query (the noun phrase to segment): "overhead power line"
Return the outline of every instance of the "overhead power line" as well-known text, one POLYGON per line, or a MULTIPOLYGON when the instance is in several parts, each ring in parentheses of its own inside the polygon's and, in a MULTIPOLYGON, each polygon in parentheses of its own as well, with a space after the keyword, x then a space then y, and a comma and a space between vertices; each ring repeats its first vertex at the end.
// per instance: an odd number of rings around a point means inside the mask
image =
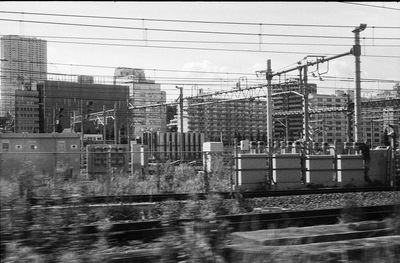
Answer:
MULTIPOLYGON (((66 44, 87 45, 107 46, 130 47, 156 48, 169 49, 192 50, 199 50, 216 51, 239 52, 263 53, 289 54, 297 54, 310 55, 311 52, 303 51, 286 51, 268 50, 246 49, 222 48, 195 47, 179 46, 165 46, 144 44, 140 45, 130 44, 104 43, 94 42, 84 42, 62 41, 49 41, 47 42, 56 43, 66 44)), ((375 55, 361 55, 364 57, 370 57, 391 58, 400 58, 400 56, 394 55, 375 55)), ((318 53, 312 52, 312 55, 322 55, 320 56, 336 55, 332 53, 318 53)))
MULTIPOLYGON (((234 75, 255 75, 255 73, 233 72, 226 72, 210 71, 190 70, 168 69, 146 68, 141 68, 140 66, 140 69, 148 71, 173 72, 190 73, 209 74, 213 74, 234 75)), ((20 62, 38 64, 56 65, 69 66, 87 67, 94 68, 106 68, 110 69, 123 68, 131 68, 133 67, 123 66, 109 66, 101 65, 79 64, 71 63, 47 62, 32 61, 20 60, 12 60, 12 62, 20 62)), ((7 61, 6 60, 2 58, 1 60, 7 61)))
MULTIPOLYGON (((94 40, 117 41, 142 42, 180 43, 188 43, 211 44, 219 44, 258 45, 282 45, 305 46, 338 46, 349 47, 349 44, 329 43, 301 43, 279 42, 263 42, 261 43, 257 41, 250 42, 242 41, 211 41, 193 40, 187 40, 165 39, 142 39, 120 38, 91 37, 67 36, 59 36, 37 35, 31 35, 28 37, 44 38, 49 39, 65 39, 88 40, 94 40)), ((399 45, 391 44, 363 44, 363 46, 378 47, 399 47, 399 45)), ((20 39, 17 41, 31 41, 28 39, 20 39)), ((55 42, 52 40, 46 40, 49 42, 55 42)), ((5 35, 0 33, 0 36, 7 36, 5 35)))
MULTIPOLYGON (((0 13, 27 15, 50 16, 63 17, 88 18, 102 19, 125 20, 129 20, 147 22, 145 21, 154 22, 163 22, 186 23, 213 24, 239 25, 269 26, 282 26, 289 27, 287 26, 296 27, 308 27, 331 28, 354 28, 354 26, 352 25, 312 24, 288 23, 275 23, 253 22, 246 22, 224 21, 194 20, 172 19, 139 18, 135 17, 122 17, 108 16, 86 15, 71 14, 49 13, 30 12, 10 11, 0 10, 0 13)), ((400 27, 392 26, 373 26, 376 28, 395 29, 400 27)))
MULTIPOLYGON (((225 83, 230 83, 235 84, 239 80, 230 78, 229 79, 221 78, 211 78, 207 77, 199 78, 193 78, 171 77, 157 77, 150 80, 173 81, 179 81, 192 80, 194 86, 196 83, 201 84, 213 84, 220 85, 221 82, 225 83), (200 83, 204 81, 206 83, 200 83)), ((36 74, 41 74, 46 75, 49 77, 53 76, 72 77, 77 77, 82 74, 73 74, 63 73, 47 72, 47 73, 40 71, 19 69, 3 68, 0 72, 5 73, 11 73, 15 74, 19 73, 36 74)), ((362 81, 365 82, 370 82, 393 83, 400 83, 400 80, 387 79, 367 78, 363 78, 362 81)), ((345 77, 331 76, 327 75, 323 77, 324 79, 354 81, 354 77, 345 77)), ((104 82, 109 81, 111 84, 114 76, 108 75, 92 75, 90 76, 104 80, 104 82), (105 79, 108 78, 108 80, 105 79)), ((248 79, 250 85, 251 87, 252 81, 256 81, 259 79, 248 79)), ((156 84, 165 84, 169 85, 175 83, 162 83, 156 82, 156 84)), ((296 75, 289 75, 288 78, 298 77, 296 75)), ((10 79, 9 77, 3 76, 2 79, 10 79)), ((192 85, 191 83, 187 83, 187 85, 192 85)), ((52 80, 51 78, 46 80, 52 80)), ((122 85, 119 82, 118 85, 122 85)), ((96 84, 101 84, 100 82, 96 84)))
MULTIPOLYGON (((169 77, 164 77, 164 78, 178 79, 208 80, 212 79, 220 81, 221 80, 227 80, 227 78, 232 79, 232 75, 243 75, 256 76, 256 73, 230 72, 202 71, 197 71, 170 69, 155 69, 139 68, 142 70, 150 71, 157 72, 155 71, 164 72, 201 73, 208 74, 220 74, 225 76, 220 78, 200 77, 197 78, 193 77, 188 78, 182 77, 177 77, 173 78, 169 77)), ((13 60, 10 62, 17 62, 37 64, 57 65, 85 67, 102 68, 114 69, 119 68, 115 66, 96 65, 84 64, 72 64, 52 62, 40 62, 20 60, 13 60)), ((17 69, 3 67, 3 72, 7 72, 7 70, 11 70, 17 72, 35 73, 39 74, 40 73, 44 74, 70 76, 78 76, 82 74, 53 73, 51 72, 44 73, 40 71, 37 71, 21 69, 15 70, 17 69)), ((391 82, 395 83, 400 82, 400 80, 384 79, 379 79, 365 78, 362 80, 368 81, 372 81, 391 82)), ((355 79, 352 77, 341 77, 325 75, 324 74, 323 78, 331 78, 353 80, 355 79)), ((113 78, 113 75, 91 75, 91 76, 100 78, 104 77, 113 78)), ((292 64, 288 65, 282 68, 286 68, 298 64, 293 62, 292 64)), ((261 79, 253 78, 247 78, 248 81, 252 80, 256 81, 261 79)), ((294 77, 298 75, 287 74, 286 77, 294 77)), ((160 76, 156 77, 152 77, 152 80, 160 78, 160 79, 164 79, 160 76)), ((118 67, 120 68, 129 68, 131 67, 118 67)), ((231 81, 238 81, 238 79, 234 79, 231 81)), ((8 60, 2 59, 4 61, 8 60)))
MULTIPOLYGON (((79 23, 54 22, 46 21, 31 20, 17 19, 10 19, 0 18, 0 21, 17 22, 45 24, 55 25, 74 26, 85 27, 108 28, 117 29, 140 30, 152 31, 165 32, 188 33, 207 34, 235 35, 250 36, 271 36, 287 37, 310 38, 317 38, 340 39, 353 39, 353 37, 339 36, 311 35, 289 34, 276 34, 256 33, 219 31, 194 30, 174 29, 159 28, 139 27, 114 26, 110 25, 89 24, 79 23)), ((400 38, 392 37, 376 37, 372 38, 368 37, 363 38, 366 39, 371 39, 394 40, 400 40, 400 38)))
POLYGON ((363 6, 368 7, 378 8, 391 10, 400 11, 400 9, 396 8, 381 6, 372 5, 361 3, 347 2, 343 2, 341 3, 348 4, 363 6))

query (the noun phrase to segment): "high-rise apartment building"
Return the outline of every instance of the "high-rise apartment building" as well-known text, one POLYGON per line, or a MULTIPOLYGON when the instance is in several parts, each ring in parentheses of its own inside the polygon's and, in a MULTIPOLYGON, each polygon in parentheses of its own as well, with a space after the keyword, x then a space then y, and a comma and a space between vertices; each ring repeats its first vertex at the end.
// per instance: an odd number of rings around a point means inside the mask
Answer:
POLYGON ((2 37, 1 38, 1 86, 0 93, 1 97, 0 110, 0 116, 5 116, 7 112, 16 117, 15 112, 16 90, 26 90, 30 91, 34 86, 33 84, 45 81, 47 74, 47 42, 44 40, 14 35, 7 35, 2 37))
MULTIPOLYGON (((246 99, 234 101, 222 101, 204 96, 185 99, 186 107, 183 118, 183 132, 200 132, 205 134, 205 140, 220 141, 230 145, 235 137, 251 139, 265 139, 267 131, 266 115, 267 107, 265 99, 246 99)), ((351 104, 354 100, 354 90, 344 91, 338 90, 333 94, 318 94, 316 84, 308 84, 309 100, 309 129, 312 141, 335 143, 342 146, 344 142, 354 140, 354 113, 351 104)), ((304 88, 295 81, 272 85, 273 97, 273 140, 282 141, 293 141, 303 138, 304 106, 303 96, 304 88)), ((361 140, 369 142, 373 146, 382 145, 384 129, 390 125, 395 126, 400 122, 400 98, 397 94, 398 86, 395 86, 392 92, 372 100, 362 98, 361 108, 362 120, 360 127, 362 134, 361 140)), ((180 131, 180 113, 178 109, 176 117, 176 123, 180 131)))
MULTIPOLYGON (((265 98, 255 99, 251 98, 233 101, 219 101, 219 99, 202 96, 185 100, 187 109, 183 117, 183 129, 185 132, 190 131, 200 132, 205 134, 205 139, 215 141, 215 140, 222 141, 226 144, 232 144, 234 137, 246 138, 252 140, 266 140, 267 132, 267 102, 265 98)), ((273 84, 272 91, 274 95, 273 99, 273 105, 274 113, 299 112, 296 116, 291 115, 286 117, 284 115, 274 116, 273 130, 274 136, 273 140, 295 140, 301 138, 303 127, 303 118, 301 114, 303 107, 303 89, 297 81, 280 84, 273 84)), ((316 94, 316 84, 308 84, 309 93, 316 94)), ((179 122, 180 114, 178 109, 177 116, 178 131, 180 126, 179 122)))
MULTIPOLYGON (((184 132, 195 132, 204 133, 206 141, 221 141, 227 144, 232 144, 235 137, 239 137, 243 139, 257 140, 265 139, 267 128, 266 116, 267 104, 266 99, 248 99, 233 101, 225 101, 221 102, 219 99, 207 98, 194 98, 184 102, 197 106, 189 106, 184 114, 183 129, 184 132)), ((180 130, 180 112, 178 109, 177 116, 178 130, 180 130)))

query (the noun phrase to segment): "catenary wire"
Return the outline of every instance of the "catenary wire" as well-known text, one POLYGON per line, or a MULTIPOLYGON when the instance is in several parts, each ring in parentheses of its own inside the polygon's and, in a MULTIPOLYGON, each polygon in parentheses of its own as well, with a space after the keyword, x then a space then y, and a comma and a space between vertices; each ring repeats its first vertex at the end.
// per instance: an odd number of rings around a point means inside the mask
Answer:
MULTIPOLYGON (((88 15, 69 14, 51 13, 28 12, 0 10, 0 13, 4 13, 26 15, 51 16, 65 17, 86 18, 106 19, 121 20, 147 21, 160 22, 192 23, 211 24, 245 25, 264 26, 282 26, 303 27, 342 28, 355 28, 351 25, 335 25, 319 24, 281 23, 275 23, 253 22, 246 22, 224 21, 194 20, 172 19, 163 19, 147 18, 125 17, 108 16, 88 15)), ((400 27, 392 26, 373 26, 376 28, 395 29, 400 27)))
MULTIPOLYGON (((5 67, 0 71, 4 73, 9 73, 11 70, 14 74, 17 73, 40 74, 52 75, 57 76, 64 76, 77 77, 81 74, 71 74, 65 73, 47 72, 45 73, 41 71, 30 70, 18 69, 9 68, 5 67)), ((238 79, 215 78, 207 77, 196 77, 198 78, 190 77, 187 78, 183 77, 169 77, 171 76, 163 77, 157 77, 150 80, 155 80, 159 79, 163 80, 167 79, 176 80, 186 80, 205 81, 226 82, 236 82, 238 79)), ((367 81, 387 82, 390 83, 399 83, 400 80, 386 79, 367 78, 363 78, 360 80, 367 81)), ((325 75, 323 78, 338 79, 354 80, 354 77, 341 77, 325 75)), ((114 77, 113 75, 90 75, 98 78, 109 78, 111 82, 114 77)), ((289 74, 288 77, 297 77, 297 75, 289 74)), ((253 81, 259 81, 259 79, 247 79, 253 81)))
MULTIPOLYGON (((289 54, 301 54, 310 55, 310 52, 290 51, 263 50, 249 49, 239 49, 217 48, 196 47, 174 46, 166 46, 150 45, 146 44, 142 45, 126 44, 106 43, 90 42, 83 42, 61 41, 48 41, 54 43, 68 44, 89 45, 108 46, 123 47, 131 47, 154 48, 176 49, 185 50, 194 50, 217 51, 240 52, 265 53, 289 54)), ((362 55, 362 57, 390 58, 400 58, 400 56, 394 55, 362 55)), ((320 53, 312 52, 313 55, 319 55, 323 56, 330 55, 337 55, 332 53, 320 53)))
POLYGON ((400 9, 396 8, 381 6, 371 5, 362 3, 346 2, 342 2, 340 3, 355 5, 369 7, 384 9, 399 11, 400 11, 400 9))
MULTIPOLYGON (((312 35, 290 34, 276 34, 256 33, 219 31, 194 30, 174 29, 141 27, 114 26, 110 25, 89 24, 83 23, 68 23, 64 22, 44 21, 32 20, 16 19, 12 19, 0 18, 0 21, 16 22, 44 24, 55 25, 72 26, 85 27, 108 28, 117 29, 140 30, 164 32, 188 33, 207 34, 233 35, 250 36, 254 36, 287 37, 310 38, 316 38, 339 39, 353 39, 354 37, 323 35, 312 35)), ((375 37, 373 38, 369 37, 365 37, 365 39, 371 39, 394 40, 400 40, 400 38, 396 37, 375 37)))
MULTIPOLYGON (((87 40, 94 40, 117 41, 144 42, 149 42, 172 43, 186 43, 209 44, 216 44, 249 45, 281 45, 304 46, 329 46, 334 47, 338 46, 347 47, 352 46, 348 44, 330 43, 300 43, 278 42, 256 42, 234 41, 217 41, 195 40, 187 40, 165 39, 142 39, 120 38, 92 37, 66 36, 62 36, 36 35, 24 36, 27 37, 32 37, 46 39, 47 43, 48 42, 52 42, 55 40, 47 40, 48 39, 64 39, 87 40)), ((383 44, 363 44, 363 46, 374 47, 399 47, 399 45, 383 44)), ((18 39, 18 41, 31 41, 31 39, 18 39)), ((9 35, 0 34, 0 36, 7 36, 9 35)), ((63 43, 62 41, 57 43, 63 43)))

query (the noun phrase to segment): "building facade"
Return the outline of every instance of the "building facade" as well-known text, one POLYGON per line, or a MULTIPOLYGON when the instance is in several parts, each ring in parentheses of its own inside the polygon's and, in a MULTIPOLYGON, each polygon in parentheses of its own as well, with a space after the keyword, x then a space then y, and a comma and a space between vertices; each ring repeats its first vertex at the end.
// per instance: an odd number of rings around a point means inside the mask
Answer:
POLYGON ((39 133, 39 98, 37 90, 15 90, 15 115, 14 132, 20 132, 39 133))
MULTIPOLYGON (((74 116, 80 116, 83 112, 84 118, 84 134, 103 133, 102 117, 97 122, 87 121, 88 114, 98 112, 103 113, 103 105, 106 110, 113 110, 116 105, 115 115, 111 114, 111 118, 107 118, 106 135, 113 137, 114 131, 113 122, 117 119, 117 130, 122 137, 126 133, 128 112, 127 108, 128 90, 128 86, 114 85, 108 85, 84 82, 54 81, 46 81, 38 85, 40 121, 40 132, 45 133, 50 133, 56 131, 56 124, 59 123, 63 129, 72 127, 72 131, 80 132, 80 123, 73 125, 74 116)), ((82 80, 88 78, 76 78, 82 80)))
MULTIPOLYGON (((220 101, 218 99, 203 97, 193 97, 185 100, 187 110, 184 113, 183 120, 184 132, 191 131, 205 133, 205 141, 221 141, 225 144, 232 144, 234 138, 254 140, 267 140, 267 101, 265 98, 249 99, 245 99, 230 101, 220 101)), ((301 137, 303 126, 303 120, 301 114, 303 108, 303 88, 299 86, 298 82, 291 82, 279 85, 273 85, 272 92, 275 96, 272 98, 274 113, 275 113, 273 127, 274 140, 295 140, 301 137), (279 114, 289 112, 300 111, 300 115, 294 115, 286 116, 279 114)), ((316 88, 315 84, 308 84, 309 93, 316 94, 316 88)), ((180 111, 178 110, 177 118, 178 131, 180 131, 180 111)))
POLYGON ((15 114, 15 90, 30 90, 32 83, 38 83, 46 80, 47 70, 47 41, 35 38, 30 38, 14 35, 1 36, 1 84, 0 95, 1 99, 0 108, 0 116, 5 116, 8 111, 13 117, 15 114))
MULTIPOLYGON (((280 84, 276 84, 272 86, 272 93, 274 96, 272 99, 273 103, 274 117, 274 132, 273 130, 274 140, 282 141, 293 141, 302 138, 303 130, 303 122, 304 102, 303 104, 304 96, 304 87, 300 85, 298 81, 294 80, 295 81, 290 81, 280 84), (285 113, 289 112, 293 113, 289 115, 285 113), (296 111, 298 114, 292 114, 296 111)), ((317 92, 317 84, 307 84, 308 92, 313 97, 317 92)))
POLYGON ((122 68, 116 68, 114 76, 115 82, 130 86, 129 87, 129 100, 130 106, 134 108, 132 111, 130 132, 132 136, 140 136, 144 132, 166 132, 166 105, 154 106, 166 103, 166 92, 161 90, 161 85, 152 80, 146 79, 145 73, 142 69, 122 68))
MULTIPOLYGON (((267 126, 266 120, 267 106, 265 99, 247 99, 232 101, 220 101, 215 98, 203 97, 192 97, 185 100, 185 109, 183 119, 183 132, 200 132, 205 134, 205 141, 222 141, 225 145, 232 144, 234 138, 257 140, 266 140, 267 126)), ((311 140, 315 142, 325 142, 341 144, 345 142, 354 140, 354 91, 337 91, 331 95, 317 93, 317 86, 309 83, 308 87, 309 99, 309 129, 311 140)), ((273 85, 273 133, 275 141, 294 141, 303 138, 304 108, 304 90, 297 82, 290 82, 279 85, 273 85)), ((368 142, 373 146, 383 145, 383 134, 388 125, 395 126, 400 123, 400 99, 398 95, 397 85, 387 96, 382 95, 374 100, 363 98, 361 105, 362 122, 360 126, 362 134, 362 141, 368 142)), ((180 132, 180 113, 178 109, 175 121, 180 132)))
POLYGON ((57 134, 59 133, 47 134, 17 133, 0 133, 0 177, 8 179, 14 179, 19 175, 26 173, 27 174, 45 176, 65 176, 65 179, 78 176, 80 172, 79 159, 80 161, 80 138, 78 134, 57 134))
MULTIPOLYGON (((310 101, 310 108, 316 109, 320 109, 320 112, 310 116, 310 124, 312 128, 313 141, 335 143, 343 144, 342 143, 354 140, 354 111, 351 105, 354 100, 354 91, 336 91, 336 94, 328 95, 315 94, 310 101), (333 112, 323 112, 323 108, 331 108, 334 107, 344 107, 348 110, 333 112)), ((400 96, 397 95, 397 90, 392 92, 385 92, 386 96, 382 94, 373 99, 362 98, 361 107, 361 121, 360 125, 361 133, 361 140, 368 143, 373 147, 383 145, 383 135, 386 128, 390 125, 396 125, 400 123, 400 96)))
MULTIPOLYGON (((234 137, 239 137, 243 139, 260 139, 266 136, 267 124, 265 115, 267 107, 265 98, 256 100, 248 99, 221 102, 217 99, 205 98, 193 98, 184 101, 188 106, 186 112, 184 112, 183 131, 188 132, 204 133, 205 141, 221 141, 228 145, 233 143, 234 137), (190 106, 190 104, 201 104, 194 106, 190 106)), ((178 111, 177 118, 178 129, 180 132, 180 111, 178 111)))

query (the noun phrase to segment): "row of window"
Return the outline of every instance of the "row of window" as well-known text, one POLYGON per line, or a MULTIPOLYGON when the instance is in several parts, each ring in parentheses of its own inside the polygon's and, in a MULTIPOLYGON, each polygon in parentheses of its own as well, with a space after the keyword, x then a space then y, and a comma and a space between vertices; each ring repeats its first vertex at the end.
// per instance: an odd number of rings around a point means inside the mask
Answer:
POLYGON ((37 114, 16 114, 17 117, 25 117, 29 118, 30 116, 30 118, 34 117, 38 117, 39 116, 38 112, 37 114))
MULTIPOLYGON (((336 97, 335 102, 342 102, 342 100, 344 101, 348 101, 345 99, 337 98, 336 97)), ((333 100, 333 98, 325 98, 326 100, 326 102, 332 102, 333 100)), ((323 98, 317 98, 318 103, 319 102, 321 102, 325 99, 323 98)))
MULTIPOLYGON (((29 144, 31 145, 15 145, 15 150, 24 150, 24 148, 28 149, 29 150, 38 150, 39 148, 39 146, 34 144, 29 144)), ((2 150, 5 151, 9 151, 10 147, 10 144, 7 142, 3 142, 2 145, 2 150)), ((70 147, 73 151, 74 150, 78 149, 78 145, 76 144, 71 144, 70 147)))
POLYGON ((16 111, 37 111, 38 109, 37 108, 23 107, 16 107, 16 111))

